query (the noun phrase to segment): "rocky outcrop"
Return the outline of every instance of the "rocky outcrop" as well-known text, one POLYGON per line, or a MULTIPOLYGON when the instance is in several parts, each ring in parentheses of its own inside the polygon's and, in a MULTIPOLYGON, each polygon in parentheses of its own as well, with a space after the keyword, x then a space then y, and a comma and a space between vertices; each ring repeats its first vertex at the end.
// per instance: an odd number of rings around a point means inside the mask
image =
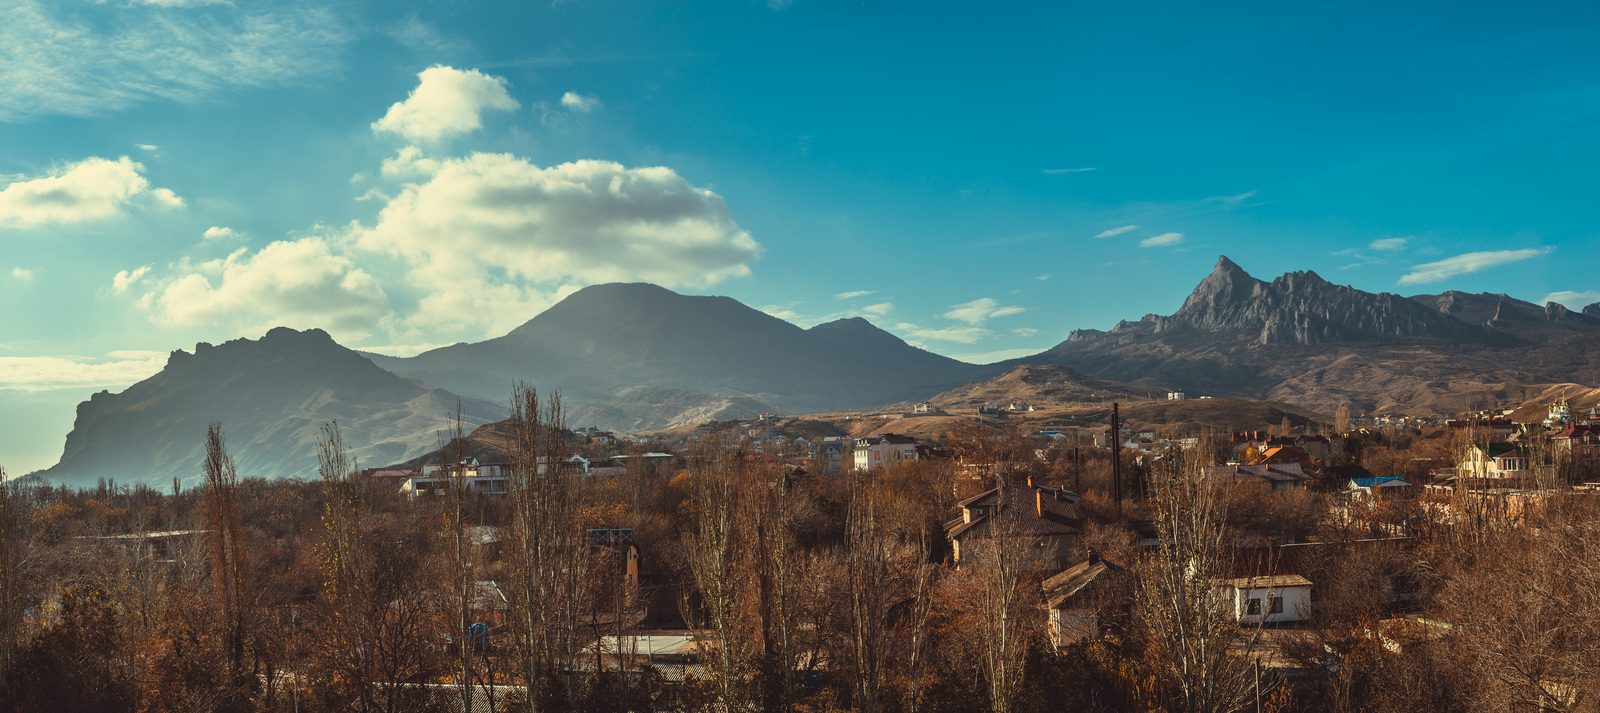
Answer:
MULTIPOLYGON (((1221 256, 1212 272, 1198 284, 1179 310, 1170 316, 1148 315, 1138 322, 1120 322, 1112 333, 1140 332, 1154 335, 1186 330, 1217 334, 1242 334, 1254 344, 1322 344, 1392 338, 1435 338, 1481 340, 1483 332, 1458 319, 1390 292, 1375 294, 1331 283, 1312 271, 1288 272, 1269 283, 1253 277, 1225 256, 1221 256)), ((1069 341, 1088 341, 1100 336, 1086 329, 1069 335, 1069 341)))

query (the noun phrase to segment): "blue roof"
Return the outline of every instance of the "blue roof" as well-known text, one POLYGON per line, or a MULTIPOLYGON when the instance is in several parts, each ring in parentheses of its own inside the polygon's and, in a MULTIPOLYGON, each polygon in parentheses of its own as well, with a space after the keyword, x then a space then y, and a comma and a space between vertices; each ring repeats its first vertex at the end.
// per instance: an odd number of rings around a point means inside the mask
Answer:
POLYGON ((1403 477, 1388 476, 1380 477, 1352 478, 1352 482, 1358 487, 1369 488, 1378 486, 1387 483, 1398 481, 1402 484, 1409 485, 1403 477))

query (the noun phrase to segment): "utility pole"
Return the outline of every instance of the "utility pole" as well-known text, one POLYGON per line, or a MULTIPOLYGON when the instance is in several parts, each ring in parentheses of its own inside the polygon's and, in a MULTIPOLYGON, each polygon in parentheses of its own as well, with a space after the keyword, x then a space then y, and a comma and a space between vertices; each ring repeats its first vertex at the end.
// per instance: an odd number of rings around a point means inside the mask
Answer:
POLYGON ((1121 447, 1119 403, 1113 401, 1113 407, 1111 419, 1112 463, 1112 494, 1117 510, 1118 519, 1120 520, 1122 515, 1122 485, 1120 455, 1121 447))

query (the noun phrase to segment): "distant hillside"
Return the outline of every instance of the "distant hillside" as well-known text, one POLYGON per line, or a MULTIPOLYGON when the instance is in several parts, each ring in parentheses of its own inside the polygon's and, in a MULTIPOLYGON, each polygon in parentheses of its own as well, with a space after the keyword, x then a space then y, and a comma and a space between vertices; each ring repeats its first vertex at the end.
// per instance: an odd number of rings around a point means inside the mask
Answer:
POLYGON ((657 428, 762 405, 788 413, 867 408, 923 399, 955 386, 997 374, 1005 368, 967 364, 917 348, 859 318, 840 320, 804 329, 725 297, 686 296, 650 284, 607 284, 584 288, 502 337, 471 344, 456 344, 405 359, 368 355, 383 368, 461 393, 488 399, 504 399, 513 380, 524 380, 544 390, 558 390, 570 403, 617 404, 616 411, 597 407, 590 413, 597 426, 628 429, 657 428))
POLYGON ((1370 293, 1331 283, 1311 272, 1290 272, 1268 283, 1252 277, 1224 256, 1177 311, 1170 316, 1148 315, 1136 322, 1123 321, 1110 331, 1078 330, 1052 349, 1010 363, 1064 365, 1096 378, 1211 395, 1292 403, 1330 413, 1343 404, 1361 411, 1449 413, 1490 394, 1527 392, 1555 382, 1600 383, 1600 304, 1576 313, 1554 303, 1541 307, 1500 295, 1472 295, 1454 292, 1410 297, 1370 293))
POLYGON ((1014 401, 1026 402, 1038 408, 1058 408, 1130 398, 1147 398, 1151 392, 1150 388, 1090 378, 1068 367, 1057 365, 1019 365, 992 379, 965 385, 937 395, 928 400, 935 406, 946 409, 974 409, 985 403, 1005 404, 1014 401))
MULTIPOLYGON (((87 486, 100 478, 167 484, 175 477, 190 483, 200 477, 204 438, 208 423, 220 422, 241 476, 316 477, 316 440, 320 426, 337 419, 345 443, 362 465, 377 466, 409 458, 438 447, 438 435, 458 406, 456 394, 384 371, 360 354, 338 345, 322 330, 298 331, 277 327, 258 340, 237 339, 220 345, 198 344, 193 352, 173 351, 163 371, 116 394, 101 392, 81 404, 60 461, 41 475, 56 483, 87 486)), ((468 428, 505 415, 499 405, 474 398, 458 399, 468 428)))

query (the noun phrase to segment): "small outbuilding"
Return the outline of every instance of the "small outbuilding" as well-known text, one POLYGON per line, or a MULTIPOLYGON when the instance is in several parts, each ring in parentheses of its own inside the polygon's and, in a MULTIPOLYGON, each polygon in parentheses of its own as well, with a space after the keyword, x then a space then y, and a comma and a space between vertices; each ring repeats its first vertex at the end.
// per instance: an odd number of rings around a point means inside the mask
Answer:
POLYGON ((1295 622, 1309 619, 1311 615, 1311 596, 1312 582, 1299 575, 1278 575, 1239 578, 1221 581, 1220 593, 1233 612, 1238 622, 1244 624, 1295 622))

